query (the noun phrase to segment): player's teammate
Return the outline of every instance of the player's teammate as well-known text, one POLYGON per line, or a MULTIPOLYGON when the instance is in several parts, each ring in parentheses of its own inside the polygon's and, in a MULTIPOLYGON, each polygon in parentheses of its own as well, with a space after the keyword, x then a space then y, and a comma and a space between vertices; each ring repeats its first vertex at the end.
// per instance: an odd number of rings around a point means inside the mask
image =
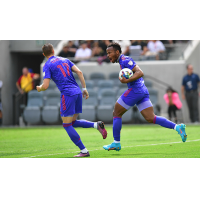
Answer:
POLYGON ((42 47, 43 55, 49 60, 45 64, 43 68, 43 84, 36 87, 38 92, 46 90, 49 86, 50 80, 51 78, 56 84, 61 93, 60 111, 63 122, 63 126, 64 128, 75 145, 79 147, 81 151, 81 153, 73 157, 85 157, 90 156, 88 151, 83 144, 78 134, 74 128, 75 127, 92 128, 96 128, 102 135, 104 140, 107 136, 107 132, 104 127, 104 123, 100 121, 98 122, 91 122, 83 120, 77 120, 78 114, 82 112, 82 93, 77 83, 76 82, 72 72, 75 72, 78 76, 81 82, 83 93, 83 97, 87 99, 90 97, 88 93, 83 75, 81 71, 68 59, 60 57, 54 56, 54 50, 52 44, 47 44, 42 47))
POLYGON ((185 125, 183 124, 177 125, 163 117, 157 116, 154 113, 153 107, 151 102, 149 98, 149 94, 148 90, 144 84, 143 76, 143 72, 131 57, 125 56, 121 53, 121 46, 117 43, 111 43, 107 48, 107 55, 112 63, 116 63, 116 62, 120 64, 121 69, 128 68, 132 70, 134 74, 129 80, 124 77, 120 79, 121 83, 127 83, 128 88, 117 101, 114 108, 113 117, 113 131, 114 141, 112 144, 102 147, 106 150, 114 150, 118 151, 121 149, 120 140, 120 133, 122 126, 122 115, 133 106, 136 104, 139 110, 145 119, 150 123, 157 124, 166 128, 172 129, 176 130, 181 137, 183 142, 185 142, 187 138, 185 131, 185 125))

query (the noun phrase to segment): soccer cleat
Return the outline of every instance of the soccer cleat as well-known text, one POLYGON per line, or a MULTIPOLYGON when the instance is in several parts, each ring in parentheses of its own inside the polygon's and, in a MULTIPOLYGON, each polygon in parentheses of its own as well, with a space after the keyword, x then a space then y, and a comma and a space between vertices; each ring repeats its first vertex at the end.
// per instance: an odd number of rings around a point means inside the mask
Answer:
POLYGON ((121 145, 122 144, 118 143, 113 142, 112 144, 105 146, 103 146, 104 149, 110 151, 108 150, 113 150, 120 151, 121 149, 121 145))
POLYGON ((187 138, 186 132, 185 131, 186 125, 184 124, 180 124, 176 126, 176 130, 178 133, 178 135, 179 133, 181 137, 183 142, 185 142, 187 138))
POLYGON ((97 129, 102 135, 104 140, 105 139, 106 139, 107 136, 107 132, 104 126, 104 123, 102 121, 98 121, 97 124, 97 129))
POLYGON ((90 156, 89 152, 85 153, 80 152, 79 154, 74 156, 75 157, 89 157, 90 156))

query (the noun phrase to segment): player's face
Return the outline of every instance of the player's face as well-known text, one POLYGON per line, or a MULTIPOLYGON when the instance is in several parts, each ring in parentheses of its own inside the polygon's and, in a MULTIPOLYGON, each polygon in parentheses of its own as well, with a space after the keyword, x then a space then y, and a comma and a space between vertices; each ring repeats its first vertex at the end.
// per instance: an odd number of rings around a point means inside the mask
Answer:
POLYGON ((114 47, 110 47, 108 48, 107 48, 106 52, 107 50, 107 57, 109 58, 110 62, 115 63, 117 60, 119 56, 118 53, 119 52, 114 49, 112 48, 114 47))

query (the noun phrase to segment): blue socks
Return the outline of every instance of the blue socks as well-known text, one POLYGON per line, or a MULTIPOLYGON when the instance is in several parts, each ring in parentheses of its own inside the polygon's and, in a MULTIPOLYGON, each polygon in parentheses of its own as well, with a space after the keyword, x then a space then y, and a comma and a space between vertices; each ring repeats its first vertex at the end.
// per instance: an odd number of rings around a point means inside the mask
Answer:
POLYGON ((120 134, 122 126, 122 119, 119 117, 113 117, 113 136, 115 141, 120 142, 120 134))
POLYGON ((166 128, 173 129, 175 128, 176 124, 163 117, 159 116, 155 116, 153 122, 155 124, 157 124, 161 126, 166 128))
POLYGON ((94 122, 92 122, 84 120, 77 120, 72 122, 72 126, 75 127, 90 128, 94 128, 94 122))
POLYGON ((73 143, 80 148, 80 150, 86 149, 85 148, 85 147, 82 142, 79 135, 76 131, 72 126, 72 123, 66 124, 68 123, 63 123, 63 126, 64 128, 68 134, 73 143))

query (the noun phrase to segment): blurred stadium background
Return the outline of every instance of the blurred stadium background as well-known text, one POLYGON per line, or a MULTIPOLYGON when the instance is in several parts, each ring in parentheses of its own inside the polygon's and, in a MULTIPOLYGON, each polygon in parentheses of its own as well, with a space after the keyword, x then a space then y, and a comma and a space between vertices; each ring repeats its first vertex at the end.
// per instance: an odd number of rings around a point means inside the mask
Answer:
MULTIPOLYGON (((62 124, 59 113, 60 93, 52 80, 49 88, 46 92, 39 93, 34 89, 28 93, 26 105, 26 95, 19 92, 16 86, 16 82, 22 74, 22 68, 27 67, 31 72, 40 74, 40 78, 33 81, 34 87, 42 82, 42 68, 46 60, 44 58, 42 54, 41 47, 46 43, 51 43, 55 47, 55 55, 66 56, 75 63, 82 71, 86 80, 87 87, 91 97, 87 101, 83 99, 83 113, 80 114, 80 118, 93 121, 101 120, 108 124, 112 124, 112 113, 114 105, 117 99, 125 90, 127 86, 119 82, 118 75, 120 68, 118 64, 111 64, 106 58, 106 45, 112 41, 104 40, 71 41, 65 40, 0 40, 0 80, 4 84, 0 84, 0 108, 2 115, 2 126, 9 126, 47 125, 55 125, 62 124), (84 44, 87 46, 89 54, 82 59, 77 53, 78 49, 84 44)), ((121 41, 125 53, 133 58, 141 68, 145 74, 144 79, 149 91, 151 100, 154 105, 155 113, 167 117, 167 105, 163 98, 167 88, 170 86, 178 92, 181 98, 181 91, 182 79, 186 73, 186 65, 190 63, 193 65, 195 73, 200 74, 200 40, 182 40, 167 40, 161 41, 165 47, 163 51, 158 54, 158 56, 146 54, 141 55, 142 49, 144 52, 144 46, 148 44, 148 41, 138 41, 130 40, 129 42, 121 41)), ((138 123, 146 123, 136 108, 132 108, 123 117, 123 123, 135 124, 138 123)), ((183 104, 182 110, 178 112, 178 120, 186 123, 190 123, 188 108, 185 101, 181 100, 183 104)), ((75 77, 80 86, 77 75, 75 77)))

